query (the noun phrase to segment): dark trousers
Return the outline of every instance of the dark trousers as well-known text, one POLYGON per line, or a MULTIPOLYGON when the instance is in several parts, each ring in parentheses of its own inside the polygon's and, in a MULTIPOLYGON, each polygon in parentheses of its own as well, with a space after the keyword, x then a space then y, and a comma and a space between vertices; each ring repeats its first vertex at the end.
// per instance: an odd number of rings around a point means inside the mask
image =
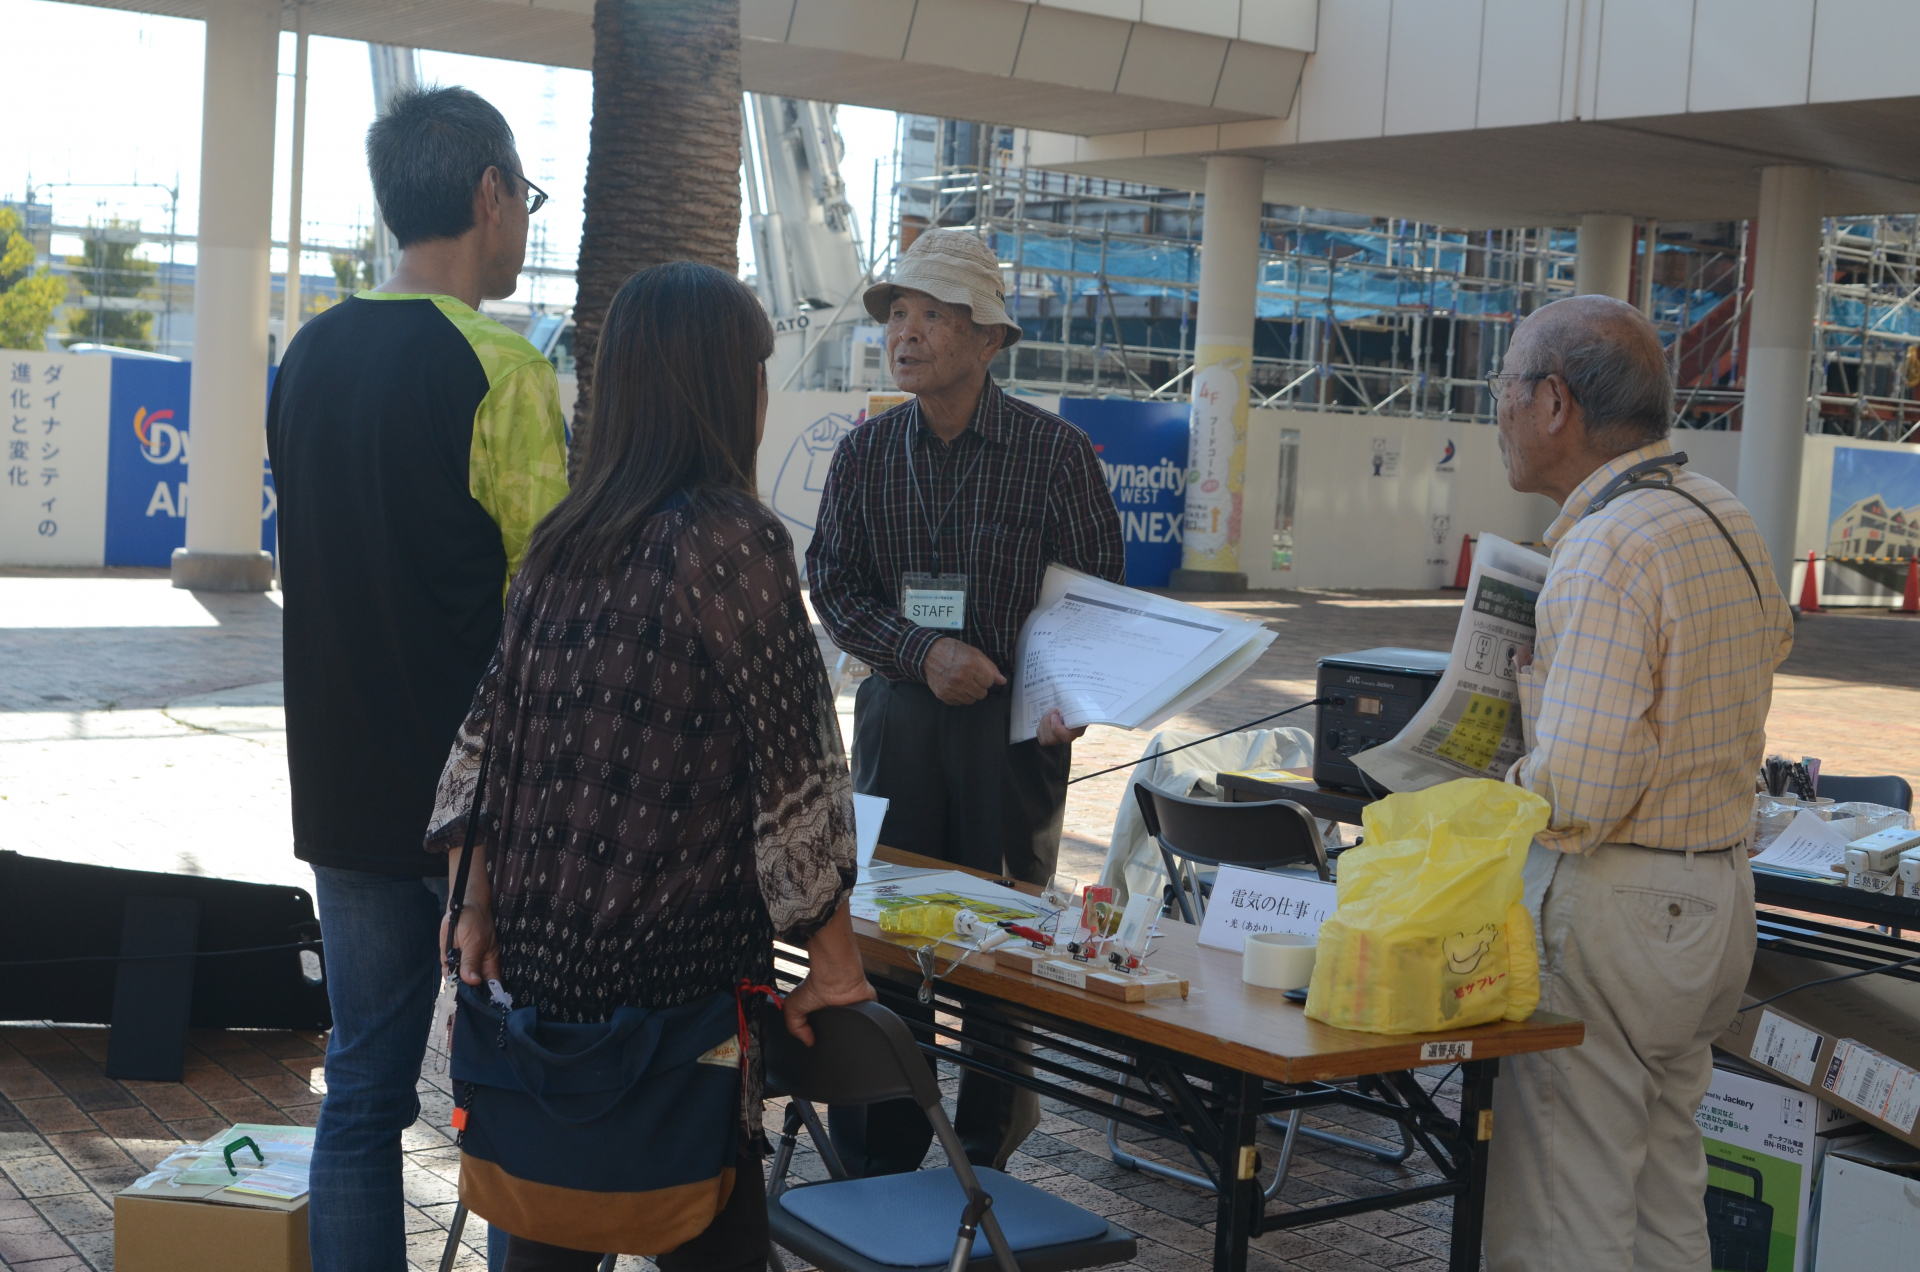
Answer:
POLYGON ((923 683, 889 681, 875 674, 863 681, 856 695, 852 772, 854 790, 891 800, 880 839, 889 846, 989 873, 1044 886, 1054 874, 1062 830, 1071 745, 1041 748, 1036 740, 1009 745, 1011 696, 1002 690, 966 707, 942 704, 923 683))
MULTIPOLYGON (((890 799, 881 841, 893 847, 990 873, 1044 885, 1054 873, 1062 828, 1070 746, 1042 748, 1034 741, 1009 745, 1011 697, 1001 692, 961 708, 942 704, 923 683, 888 681, 876 674, 862 683, 856 698, 852 770, 855 790, 890 799)), ((829 1134, 847 1169, 860 1176, 917 1170, 932 1141, 932 1127, 912 1100, 894 1100, 870 1106, 829 1108, 829 1134)), ((954 1123, 969 1162, 999 1168, 1040 1122, 1036 1094, 965 1069, 962 1075, 954 1123)), ((976 1043, 1028 1049, 978 1018, 962 1026, 963 1052, 976 1043)), ((894 1004, 904 1018, 932 1024, 933 1006, 894 1004)))
MULTIPOLYGON (((706 1230, 669 1253, 653 1256, 659 1272, 766 1272, 770 1247, 764 1182, 760 1157, 743 1147, 735 1168, 735 1182, 728 1201, 706 1230)), ((604 1255, 582 1251, 511 1237, 508 1242, 504 1272, 597 1272, 604 1255)))

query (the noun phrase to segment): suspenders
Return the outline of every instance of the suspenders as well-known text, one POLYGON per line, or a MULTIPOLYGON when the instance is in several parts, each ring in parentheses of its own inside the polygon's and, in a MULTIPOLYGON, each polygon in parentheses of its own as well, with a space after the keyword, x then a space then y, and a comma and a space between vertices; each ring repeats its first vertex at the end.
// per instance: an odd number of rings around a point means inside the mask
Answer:
POLYGON ((1671 455, 1656 457, 1633 466, 1616 476, 1600 493, 1581 517, 1589 516, 1605 507, 1617 497, 1629 491, 1642 489, 1663 490, 1676 494, 1692 503, 1706 515, 1736 555, 1753 588, 1757 602, 1761 602, 1761 593, 1752 567, 1735 539, 1718 517, 1703 501, 1674 484, 1674 470, 1688 462, 1688 456, 1682 451, 1671 455))

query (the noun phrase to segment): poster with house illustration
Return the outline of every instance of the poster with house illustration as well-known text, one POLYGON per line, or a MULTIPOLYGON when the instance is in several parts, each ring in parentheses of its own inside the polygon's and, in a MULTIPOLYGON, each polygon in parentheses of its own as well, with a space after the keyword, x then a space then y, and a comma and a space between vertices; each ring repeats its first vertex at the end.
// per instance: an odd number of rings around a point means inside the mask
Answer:
POLYGON ((1920 555, 1920 455, 1894 451, 1840 446, 1833 453, 1823 595, 1869 604, 1899 604, 1903 595, 1907 561, 1920 555))

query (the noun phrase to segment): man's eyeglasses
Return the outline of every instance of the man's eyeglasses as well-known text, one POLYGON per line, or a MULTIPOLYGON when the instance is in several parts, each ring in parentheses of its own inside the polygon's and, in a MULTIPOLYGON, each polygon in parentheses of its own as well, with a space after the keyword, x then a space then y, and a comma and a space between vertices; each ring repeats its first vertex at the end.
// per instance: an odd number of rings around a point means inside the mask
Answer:
MULTIPOLYGON (((519 182, 525 189, 524 199, 527 212, 531 215, 536 212, 548 201, 550 196, 526 178, 523 174, 499 165, 487 165, 491 167, 497 167, 502 174, 519 182)), ((484 177, 485 168, 480 175, 484 177)))
POLYGON ((535 185, 523 175, 518 173, 511 174, 525 187, 526 208, 529 215, 536 213, 548 200, 550 196, 544 191, 535 185))
POLYGON ((1510 383, 1519 381, 1532 382, 1548 378, 1553 373, 1519 373, 1500 372, 1489 374, 1486 378, 1486 386, 1493 401, 1498 402, 1506 386, 1510 383))

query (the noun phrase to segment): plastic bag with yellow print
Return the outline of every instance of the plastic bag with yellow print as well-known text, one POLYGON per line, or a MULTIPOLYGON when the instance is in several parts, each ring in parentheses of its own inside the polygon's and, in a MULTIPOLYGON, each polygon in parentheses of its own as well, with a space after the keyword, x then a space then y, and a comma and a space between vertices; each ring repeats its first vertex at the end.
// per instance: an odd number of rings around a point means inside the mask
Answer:
POLYGON ((1341 1028, 1392 1034, 1431 1032, 1530 1016, 1539 1002, 1538 971, 1533 925, 1521 901, 1523 866, 1532 837, 1547 825, 1550 813, 1547 801, 1523 788, 1490 780, 1466 779, 1380 800, 1364 810, 1365 843, 1340 856, 1337 911, 1322 925, 1306 1011, 1310 1017, 1341 1028))

